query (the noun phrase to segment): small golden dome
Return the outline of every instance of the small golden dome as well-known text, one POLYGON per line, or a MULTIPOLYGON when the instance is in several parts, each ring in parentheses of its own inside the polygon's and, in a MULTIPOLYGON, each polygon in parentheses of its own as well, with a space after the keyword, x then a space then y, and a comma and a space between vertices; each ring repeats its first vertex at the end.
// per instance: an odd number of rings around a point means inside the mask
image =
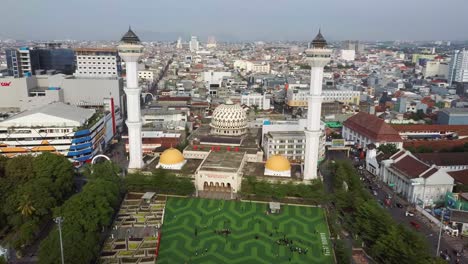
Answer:
POLYGON ((181 152, 177 149, 173 148, 170 148, 166 150, 160 155, 160 161, 159 161, 161 164, 168 165, 178 164, 184 161, 185 160, 181 152))
POLYGON ((286 157, 279 155, 272 155, 267 161, 264 167, 272 171, 287 171, 291 169, 291 167, 290 163, 286 157))

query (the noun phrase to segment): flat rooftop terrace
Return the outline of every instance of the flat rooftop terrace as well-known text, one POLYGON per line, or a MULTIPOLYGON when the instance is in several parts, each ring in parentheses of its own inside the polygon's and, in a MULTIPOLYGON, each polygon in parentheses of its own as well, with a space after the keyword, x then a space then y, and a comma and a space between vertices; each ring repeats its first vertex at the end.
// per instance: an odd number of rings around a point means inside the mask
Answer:
POLYGON ((241 164, 244 154, 243 152, 224 152, 212 151, 201 166, 200 170, 210 171, 231 172, 237 172, 241 164))

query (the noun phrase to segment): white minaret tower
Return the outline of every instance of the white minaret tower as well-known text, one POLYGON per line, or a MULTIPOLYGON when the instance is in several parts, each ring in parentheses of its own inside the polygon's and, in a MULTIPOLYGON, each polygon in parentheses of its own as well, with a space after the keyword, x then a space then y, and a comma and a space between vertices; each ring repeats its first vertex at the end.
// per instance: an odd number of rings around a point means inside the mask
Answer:
POLYGON ((126 86, 124 90, 127 97, 127 117, 126 124, 128 128, 129 152, 129 169, 140 169, 143 167, 142 150, 142 144, 141 133, 142 127, 141 116, 140 99, 141 89, 138 85, 137 66, 138 61, 142 54, 143 48, 137 35, 129 28, 128 32, 122 37, 120 45, 118 47, 120 57, 126 62, 126 86))
POLYGON ((319 32, 311 44, 309 49, 306 50, 307 60, 311 67, 311 71, 310 92, 308 98, 307 126, 305 131, 306 139, 304 178, 304 180, 311 180, 317 178, 317 169, 320 138, 322 132, 320 126, 322 95, 323 69, 329 63, 332 50, 326 48, 327 44, 319 29, 319 32))

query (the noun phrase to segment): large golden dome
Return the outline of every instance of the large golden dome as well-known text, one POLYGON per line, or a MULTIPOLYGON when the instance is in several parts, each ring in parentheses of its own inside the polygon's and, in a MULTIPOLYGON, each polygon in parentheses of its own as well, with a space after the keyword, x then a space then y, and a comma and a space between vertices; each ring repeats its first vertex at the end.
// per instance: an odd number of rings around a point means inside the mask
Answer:
POLYGON ((185 161, 183 160, 185 160, 181 152, 177 149, 173 148, 170 148, 166 150, 160 155, 160 163, 166 165, 171 165, 178 164, 185 161))
POLYGON ((279 171, 277 172, 287 171, 291 169, 291 167, 290 163, 286 157, 279 155, 272 155, 267 161, 265 165, 265 168, 270 170, 273 171, 279 171))

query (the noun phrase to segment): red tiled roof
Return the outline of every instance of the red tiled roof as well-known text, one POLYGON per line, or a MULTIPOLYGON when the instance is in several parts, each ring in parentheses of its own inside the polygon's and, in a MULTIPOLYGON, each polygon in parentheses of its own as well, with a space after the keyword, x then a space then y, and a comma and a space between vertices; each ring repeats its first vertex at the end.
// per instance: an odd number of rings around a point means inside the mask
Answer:
POLYGON ((416 125, 392 125, 393 128, 400 133, 405 132, 457 132, 460 136, 467 135, 468 135, 468 125, 434 125, 418 124, 416 125))
POLYGON ((391 164, 391 167, 394 168, 402 173, 410 179, 417 178, 424 172, 429 169, 429 166, 416 159, 410 155, 407 155, 397 162, 391 164))
POLYGON ((468 152, 440 152, 436 153, 416 153, 414 154, 417 158, 426 163, 430 164, 434 164, 438 166, 449 166, 464 165, 468 165, 468 152))
POLYGON ((402 155, 406 153, 404 152, 406 151, 402 150, 396 153, 392 156, 390 157, 394 160, 395 160, 402 156, 402 155))
POLYGON ((468 185, 468 169, 464 169, 466 170, 454 171, 448 172, 449 175, 453 178, 454 178, 455 182, 458 182, 465 185, 468 185))
POLYGON ((348 119, 342 124, 352 130, 373 140, 379 142, 383 141, 390 142, 401 142, 403 141, 397 131, 388 124, 381 119, 373 115, 364 112, 360 112, 348 119))
POLYGON ((433 168, 429 170, 420 176, 423 178, 427 178, 429 177, 438 171, 438 169, 437 168, 433 168))
POLYGON ((190 97, 160 97, 159 96, 158 101, 189 101, 190 99, 190 97))

